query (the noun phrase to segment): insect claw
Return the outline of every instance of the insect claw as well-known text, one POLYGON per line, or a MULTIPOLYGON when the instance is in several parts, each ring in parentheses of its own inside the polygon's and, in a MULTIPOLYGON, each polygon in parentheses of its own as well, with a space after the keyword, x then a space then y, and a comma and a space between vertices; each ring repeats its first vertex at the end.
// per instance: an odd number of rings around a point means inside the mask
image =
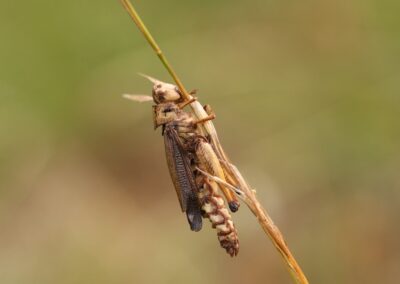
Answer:
POLYGON ((210 105, 207 104, 203 106, 203 108, 209 116, 210 115, 213 113, 213 112, 210 105))
POLYGON ((194 89, 190 91, 189 94, 193 96, 193 95, 197 94, 198 90, 196 89, 194 89))

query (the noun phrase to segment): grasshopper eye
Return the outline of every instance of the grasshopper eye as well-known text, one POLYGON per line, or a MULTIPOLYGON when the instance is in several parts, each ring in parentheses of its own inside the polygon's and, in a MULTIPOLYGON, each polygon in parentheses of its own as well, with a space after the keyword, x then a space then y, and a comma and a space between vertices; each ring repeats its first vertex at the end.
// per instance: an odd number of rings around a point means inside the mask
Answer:
POLYGON ((174 109, 167 107, 169 108, 165 108, 163 111, 163 113, 167 113, 172 111, 174 109))
POLYGON ((164 105, 161 109, 162 113, 167 114, 167 113, 176 112, 177 110, 177 106, 171 103, 164 105))

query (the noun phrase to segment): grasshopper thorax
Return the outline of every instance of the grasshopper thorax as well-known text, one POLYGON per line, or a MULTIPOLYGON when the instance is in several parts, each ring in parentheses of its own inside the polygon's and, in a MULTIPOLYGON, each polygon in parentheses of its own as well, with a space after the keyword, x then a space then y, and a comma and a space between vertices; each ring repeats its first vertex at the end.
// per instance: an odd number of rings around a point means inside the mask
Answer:
POLYGON ((168 123, 177 120, 181 114, 182 111, 177 104, 171 102, 167 102, 165 103, 161 103, 153 106, 153 115, 154 125, 155 129, 160 126, 168 123))

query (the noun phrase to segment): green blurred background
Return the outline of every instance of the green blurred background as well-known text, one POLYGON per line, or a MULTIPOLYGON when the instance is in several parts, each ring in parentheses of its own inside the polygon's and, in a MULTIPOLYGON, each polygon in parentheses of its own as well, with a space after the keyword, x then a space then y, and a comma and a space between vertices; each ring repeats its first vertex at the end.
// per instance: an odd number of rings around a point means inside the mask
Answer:
MULTIPOLYGON (((241 250, 238 257, 232 259, 220 248, 214 232, 207 222, 200 233, 192 233, 180 209, 166 166, 161 135, 153 130, 150 104, 134 104, 121 98, 122 93, 150 93, 151 84, 136 74, 142 72, 169 82, 169 77, 118 1, 49 1, 0 1, 0 284, 57 283, 292 283, 278 254, 245 206, 234 216, 241 242, 241 250)), ((258 193, 260 199, 284 234, 294 254, 312 283, 398 283, 400 279, 400 182, 399 127, 400 55, 400 1, 309 0, 305 1, 176 1, 137 0, 133 2, 189 90, 198 87, 200 102, 211 104, 217 115, 215 123, 224 147, 258 193)))

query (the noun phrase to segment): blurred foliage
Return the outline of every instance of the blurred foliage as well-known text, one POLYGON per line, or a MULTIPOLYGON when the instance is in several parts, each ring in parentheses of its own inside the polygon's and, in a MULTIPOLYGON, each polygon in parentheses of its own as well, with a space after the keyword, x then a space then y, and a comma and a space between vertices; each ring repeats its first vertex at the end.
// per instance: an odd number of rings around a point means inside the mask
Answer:
MULTIPOLYGON (((164 80, 170 80, 165 71, 117 1, 1 1, 0 6, 0 215, 0 283, 219 283, 289 283, 289 277, 278 255, 245 207, 234 216, 241 239, 241 250, 237 258, 231 260, 218 245, 214 231, 205 224, 203 231, 197 234, 191 233, 179 207, 167 170, 160 133, 152 130, 150 105, 136 104, 121 99, 121 93, 149 93, 151 85, 135 73, 142 72, 164 80)), ((400 278, 399 212, 400 204, 399 152, 400 32, 399 1, 378 1, 311 0, 305 1, 139 1, 133 2, 189 89, 198 88, 200 101, 211 104, 217 115, 216 125, 226 150, 254 187, 287 239, 290 246, 312 283, 397 283, 400 278)))

